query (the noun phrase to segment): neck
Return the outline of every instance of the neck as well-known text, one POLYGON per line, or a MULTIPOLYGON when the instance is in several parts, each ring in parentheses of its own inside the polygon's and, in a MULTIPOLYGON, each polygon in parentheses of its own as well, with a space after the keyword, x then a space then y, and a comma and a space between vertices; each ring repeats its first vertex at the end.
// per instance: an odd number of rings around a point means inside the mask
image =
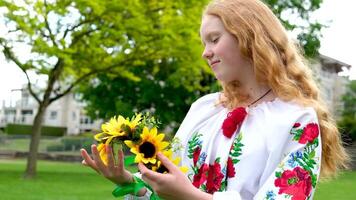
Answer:
POLYGON ((252 82, 250 83, 244 87, 245 86, 242 86, 242 90, 248 97, 247 101, 246 102, 249 106, 253 106, 259 103, 267 100, 268 101, 273 99, 274 97, 273 92, 269 90, 272 89, 268 86, 263 84, 259 84, 256 82, 252 82))

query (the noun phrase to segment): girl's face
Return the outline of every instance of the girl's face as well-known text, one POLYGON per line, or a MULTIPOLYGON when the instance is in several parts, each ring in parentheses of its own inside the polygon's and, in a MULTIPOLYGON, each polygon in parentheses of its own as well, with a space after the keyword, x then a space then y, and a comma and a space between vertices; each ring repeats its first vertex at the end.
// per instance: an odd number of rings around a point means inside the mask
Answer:
POLYGON ((200 35, 205 48, 202 57, 207 60, 213 71, 215 75, 218 80, 226 83, 237 80, 243 82, 246 77, 246 73, 250 73, 251 69, 251 63, 241 55, 237 39, 229 32, 225 28, 223 23, 218 16, 211 15, 204 15, 202 21, 200 31, 200 35))

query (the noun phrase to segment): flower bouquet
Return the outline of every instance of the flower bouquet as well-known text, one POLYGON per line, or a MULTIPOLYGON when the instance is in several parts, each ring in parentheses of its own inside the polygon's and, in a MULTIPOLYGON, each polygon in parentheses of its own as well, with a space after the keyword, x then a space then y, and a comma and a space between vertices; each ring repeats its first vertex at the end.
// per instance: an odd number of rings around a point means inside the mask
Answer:
MULTIPOLYGON (((173 158, 173 152, 171 142, 164 141, 165 135, 164 133, 158 133, 157 129, 160 122, 148 114, 143 115, 139 113, 134 115, 131 119, 125 118, 121 115, 112 118, 101 126, 102 132, 95 135, 94 138, 99 142, 98 149, 101 158, 106 166, 108 161, 105 145, 110 145, 113 150, 114 158, 117 158, 116 154, 120 148, 129 148, 133 155, 125 156, 125 166, 142 162, 147 168, 160 173, 167 173, 167 170, 157 158, 157 153, 160 152, 164 155, 176 165, 180 162, 180 157, 173 158)), ((143 187, 151 188, 140 179, 135 177, 136 184, 135 182, 134 194, 143 187), (141 186, 137 189, 137 183, 141 186)), ((127 191, 127 187, 132 188, 132 183, 131 186, 123 187, 119 186, 113 193, 115 197, 127 194, 127 192, 122 192, 123 190, 127 191)), ((188 168, 184 167, 180 167, 181 171, 186 172, 188 168)))

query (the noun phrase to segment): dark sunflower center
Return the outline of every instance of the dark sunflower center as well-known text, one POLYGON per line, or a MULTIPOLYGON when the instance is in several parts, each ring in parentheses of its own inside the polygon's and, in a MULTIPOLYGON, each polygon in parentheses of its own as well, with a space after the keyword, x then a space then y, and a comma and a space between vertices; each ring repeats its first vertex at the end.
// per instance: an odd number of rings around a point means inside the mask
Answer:
POLYGON ((158 167, 157 172, 162 173, 168 172, 168 170, 165 166, 161 164, 159 168, 158 167))
POLYGON ((148 142, 146 142, 142 143, 139 147, 139 151, 144 154, 144 158, 149 158, 155 155, 156 151, 155 147, 152 143, 148 142))

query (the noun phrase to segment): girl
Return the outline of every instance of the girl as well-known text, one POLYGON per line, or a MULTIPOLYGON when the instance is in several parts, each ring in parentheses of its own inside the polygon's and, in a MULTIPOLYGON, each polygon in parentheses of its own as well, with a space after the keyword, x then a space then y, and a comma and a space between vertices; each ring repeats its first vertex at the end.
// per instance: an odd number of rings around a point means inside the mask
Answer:
MULTIPOLYGON (((223 89, 222 92, 207 95, 197 100, 191 107, 175 136, 177 142, 175 146, 177 154, 182 158, 181 164, 190 168, 186 176, 164 156, 160 154, 158 156, 164 166, 170 171, 167 175, 153 172, 140 163, 139 168, 143 180, 150 184, 157 194, 164 199, 225 199, 284 199, 301 200, 312 198, 319 175, 326 176, 335 174, 339 168, 344 167, 348 158, 341 144, 339 133, 331 117, 319 96, 319 92, 308 68, 293 42, 288 37, 286 31, 268 7, 258 0, 217 0, 210 3, 203 14, 200 33, 205 48, 202 57, 206 59, 223 89)), ((102 173, 106 177, 118 185, 132 182, 132 175, 122 166, 123 153, 119 152, 119 165, 114 167, 110 148, 108 147, 109 165, 104 166, 94 144, 92 148, 93 159, 82 149, 83 163, 102 173)), ((149 199, 149 192, 143 189, 139 192, 139 199, 149 199)))

